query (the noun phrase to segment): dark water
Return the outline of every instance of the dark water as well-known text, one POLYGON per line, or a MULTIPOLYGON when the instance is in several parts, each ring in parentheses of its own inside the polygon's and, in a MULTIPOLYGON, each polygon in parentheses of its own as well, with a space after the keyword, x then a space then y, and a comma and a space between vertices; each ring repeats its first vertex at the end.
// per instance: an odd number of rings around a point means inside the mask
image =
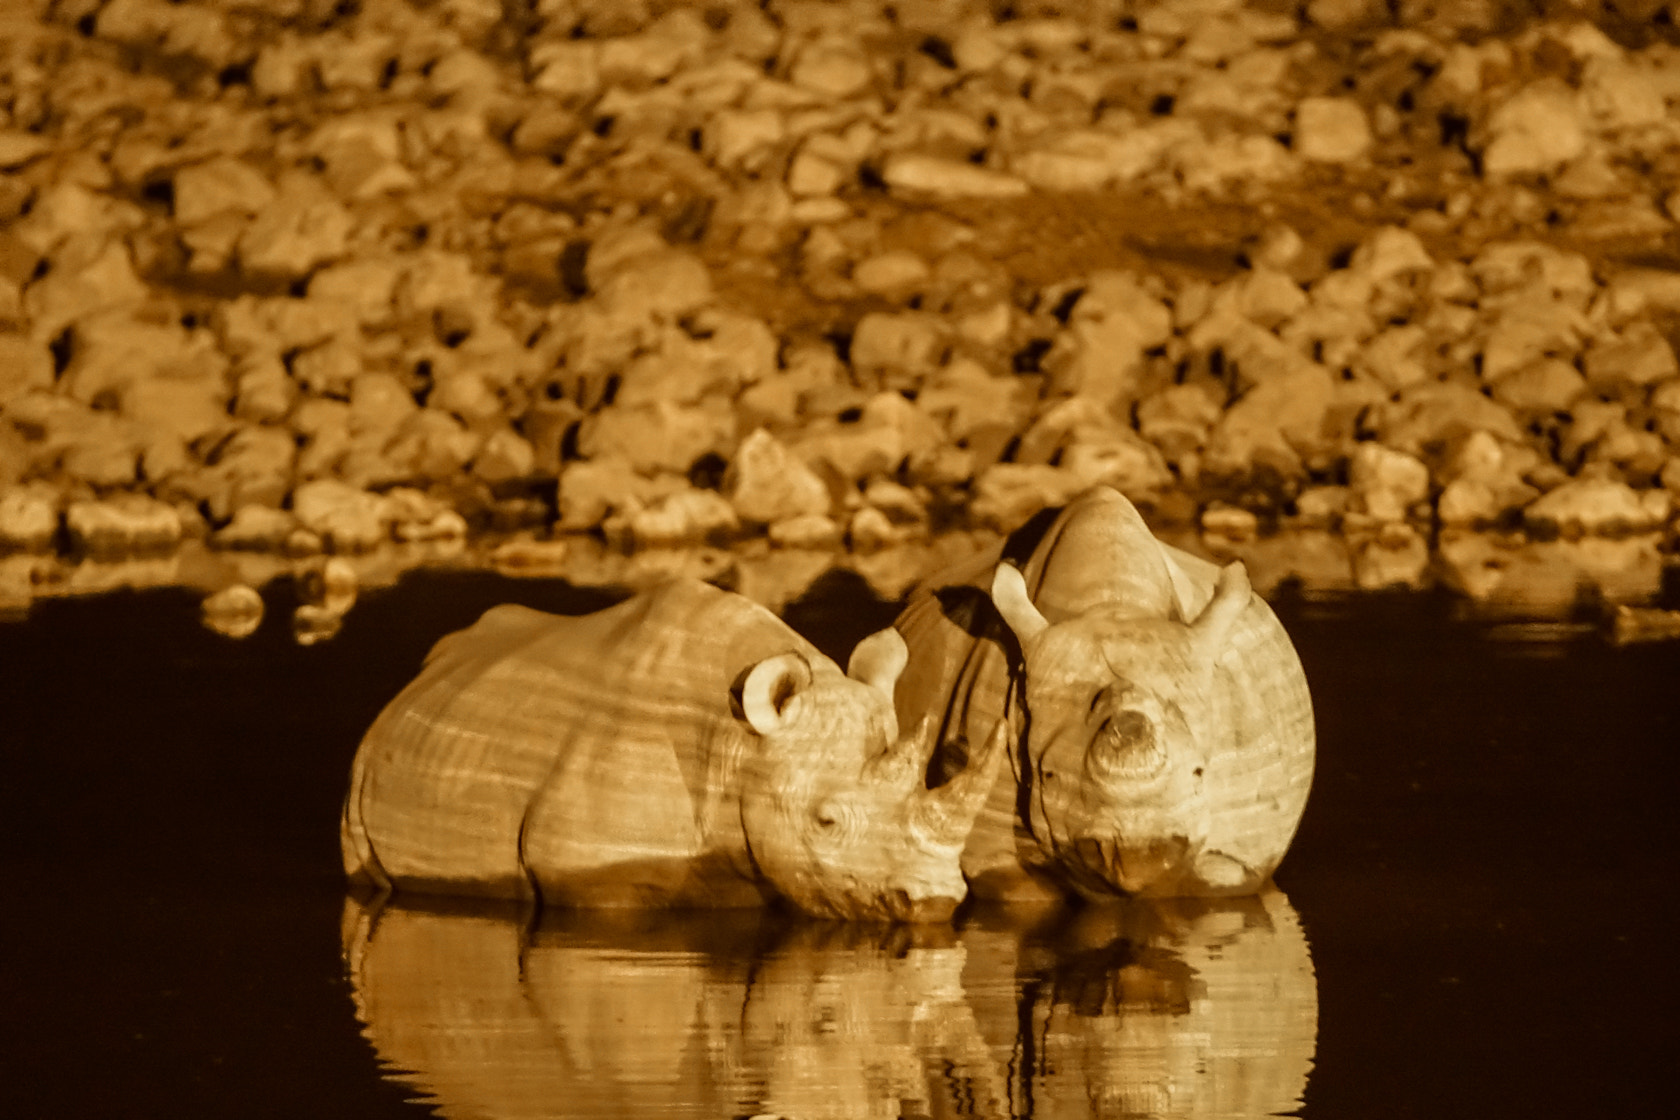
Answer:
MULTIPOLYGON (((847 928, 753 916, 608 922, 572 916, 529 928, 512 915, 347 906, 340 882, 335 821, 356 739, 436 638, 501 600, 577 612, 609 601, 559 584, 459 574, 414 576, 357 604, 336 639, 303 649, 291 641, 283 584, 255 636, 236 643, 199 626, 196 595, 165 591, 38 603, 26 622, 0 623, 0 869, 6 885, 0 967, 7 1038, 0 1116, 422 1116, 430 1106, 446 1116, 1257 1116, 1611 1116, 1655 1113, 1673 1094, 1677 840, 1671 758, 1680 748, 1680 642, 1614 649, 1589 628, 1463 619, 1447 597, 1406 595, 1275 602, 1308 670, 1320 725, 1319 772, 1300 835, 1272 893, 1247 902, 1028 913, 966 911, 953 930, 847 928)), ((789 611, 789 619, 833 653, 890 620, 895 608, 838 576, 789 611)))

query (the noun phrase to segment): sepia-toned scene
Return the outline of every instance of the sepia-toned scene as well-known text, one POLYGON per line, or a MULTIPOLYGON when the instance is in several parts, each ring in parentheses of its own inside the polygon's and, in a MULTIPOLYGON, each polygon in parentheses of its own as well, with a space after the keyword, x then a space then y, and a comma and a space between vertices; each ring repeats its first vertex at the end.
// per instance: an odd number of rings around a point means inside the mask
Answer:
POLYGON ((1680 4, 1637 0, 0 0, 0 762, 0 863, 17 932, 0 940, 7 1019, 21 1029, 2 1114, 769 1120, 1643 1115, 1671 1097, 1675 841, 1663 780, 1680 725, 1680 4))

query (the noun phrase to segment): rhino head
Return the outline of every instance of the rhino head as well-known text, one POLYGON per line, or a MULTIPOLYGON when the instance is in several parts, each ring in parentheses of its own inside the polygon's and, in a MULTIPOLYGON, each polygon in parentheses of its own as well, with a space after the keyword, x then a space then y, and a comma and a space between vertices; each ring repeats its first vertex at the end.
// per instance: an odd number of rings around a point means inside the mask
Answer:
POLYGON ((1196 894, 1247 888, 1251 870, 1206 847, 1210 822, 1202 783, 1213 745, 1204 729, 1218 722, 1215 666, 1252 594, 1245 568, 1236 562, 1221 570, 1211 601, 1191 620, 1172 610, 1139 613, 1134 603, 1105 601, 1051 623, 1029 596, 1022 572, 1005 562, 993 573, 992 600, 1019 643, 1024 665, 1024 704, 1028 719, 1023 776, 1033 832, 1053 851, 1059 868, 1082 895, 1173 895, 1194 884, 1196 894))
POLYGON ((862 640, 843 675, 832 662, 793 651, 762 660, 745 673, 737 697, 743 719, 762 738, 742 792, 742 822, 754 864, 782 896, 807 913, 853 919, 946 921, 967 892, 958 858, 1005 753, 1003 724, 965 770, 938 788, 926 787, 928 762, 936 743, 931 719, 901 735, 892 703, 893 688, 909 657, 901 635, 889 628, 862 640))

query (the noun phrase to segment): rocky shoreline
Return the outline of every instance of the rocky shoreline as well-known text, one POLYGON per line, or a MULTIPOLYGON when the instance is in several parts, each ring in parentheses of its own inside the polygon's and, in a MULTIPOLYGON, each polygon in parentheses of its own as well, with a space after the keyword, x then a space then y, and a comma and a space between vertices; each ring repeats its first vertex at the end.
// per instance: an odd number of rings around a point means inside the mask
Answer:
POLYGON ((1217 554, 1275 552, 1303 570, 1334 540, 1350 587, 1445 583, 1487 599, 1526 555, 1551 555, 1547 578, 1656 593, 1680 532, 1680 5, 1655 3, 1110 0, 1058 4, 404 0, 10 0, 0 8, 0 577, 8 602, 70 586, 76 561, 184 556, 189 585, 367 555, 516 557, 550 569, 574 559, 725 545, 738 555, 929 561, 1103 482, 1129 495, 1161 530, 1217 554))

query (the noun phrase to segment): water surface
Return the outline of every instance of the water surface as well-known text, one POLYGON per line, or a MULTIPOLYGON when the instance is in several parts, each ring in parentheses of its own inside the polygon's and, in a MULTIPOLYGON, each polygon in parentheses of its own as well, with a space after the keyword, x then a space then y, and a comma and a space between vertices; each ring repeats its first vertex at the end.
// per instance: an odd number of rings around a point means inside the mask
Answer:
MULTIPOLYGON (((1668 761, 1680 744, 1680 643, 1613 648, 1585 621, 1475 618, 1440 594, 1307 598, 1284 591, 1274 604, 1298 646, 1313 689, 1320 733, 1319 771, 1301 832, 1272 892, 1252 900, 1022 912, 969 908, 949 930, 856 928, 766 915, 658 916, 633 921, 440 907, 370 909, 344 897, 335 826, 350 757, 372 715, 413 675, 429 643, 501 600, 576 612, 610 600, 557 582, 436 572, 363 597, 333 640, 302 648, 290 636, 287 585, 271 587, 269 617, 250 639, 232 642, 199 626, 196 594, 163 590, 37 603, 26 620, 0 624, 0 869, 8 885, 3 981, 11 1038, 0 1115, 339 1116, 999 1116, 1596 1116, 1654 1112, 1672 1096, 1676 844, 1668 761)), ((837 655, 896 611, 843 573, 820 581, 787 617, 837 655)))

